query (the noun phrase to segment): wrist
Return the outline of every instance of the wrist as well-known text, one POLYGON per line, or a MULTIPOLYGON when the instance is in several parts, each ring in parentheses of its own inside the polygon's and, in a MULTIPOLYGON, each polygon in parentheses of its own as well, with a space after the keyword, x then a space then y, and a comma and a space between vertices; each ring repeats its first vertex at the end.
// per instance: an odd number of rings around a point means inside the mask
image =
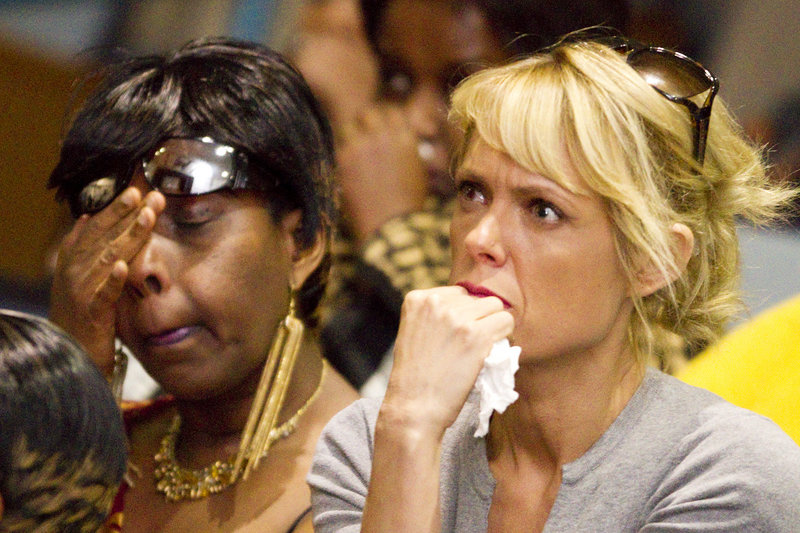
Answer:
POLYGON ((117 340, 113 359, 114 363, 110 375, 108 378, 112 393, 118 404, 121 401, 124 382, 127 371, 129 356, 128 349, 121 343, 117 340))
POLYGON ((406 447, 415 449, 421 446, 431 445, 437 447, 441 443, 445 430, 449 425, 440 420, 437 416, 425 413, 420 405, 400 405, 384 400, 381 406, 376 424, 376 439, 378 434, 406 447))
POLYGON ((362 521, 362 531, 437 531, 440 523, 439 512, 439 480, 442 434, 430 430, 433 426, 418 423, 418 418, 392 405, 383 405, 380 411, 375 431, 373 465, 362 521))

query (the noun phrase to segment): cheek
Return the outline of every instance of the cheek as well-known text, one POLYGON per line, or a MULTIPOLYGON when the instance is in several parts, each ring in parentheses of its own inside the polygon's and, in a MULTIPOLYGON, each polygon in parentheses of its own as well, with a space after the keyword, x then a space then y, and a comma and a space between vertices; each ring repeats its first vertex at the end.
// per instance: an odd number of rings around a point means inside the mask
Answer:
POLYGON ((247 350, 261 351, 261 344, 269 339, 288 305, 288 260, 277 246, 268 246, 262 239, 243 238, 229 239, 193 267, 184 272, 187 288, 197 308, 216 331, 216 335, 224 344, 245 346, 247 350))
POLYGON ((451 280, 458 279, 459 274, 465 274, 472 263, 470 256, 466 248, 465 239, 474 222, 471 222, 466 214, 460 212, 459 208, 457 207, 451 219, 450 228, 450 250, 452 265, 451 276, 451 280))
POLYGON ((283 302, 288 294, 289 267, 285 259, 278 250, 244 244, 238 251, 223 252, 222 256, 225 257, 211 275, 217 281, 215 289, 219 298, 224 301, 231 313, 251 313, 258 316, 268 308, 270 303, 283 302))
POLYGON ((521 290, 524 296, 524 317, 520 317, 517 333, 521 338, 549 339, 553 342, 576 340, 581 336, 585 336, 587 341, 604 336, 618 319, 627 299, 627 286, 612 245, 611 249, 604 247, 582 250, 575 253, 548 256, 540 251, 538 261, 526 263, 527 269, 517 271, 521 290))

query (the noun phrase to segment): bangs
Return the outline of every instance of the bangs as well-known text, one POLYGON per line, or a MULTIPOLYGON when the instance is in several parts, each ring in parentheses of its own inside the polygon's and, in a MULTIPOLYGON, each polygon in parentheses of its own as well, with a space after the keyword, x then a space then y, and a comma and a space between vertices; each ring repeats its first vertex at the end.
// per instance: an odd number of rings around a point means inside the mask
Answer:
POLYGON ((577 192, 574 177, 574 169, 567 163, 572 157, 566 157, 565 125, 570 122, 564 91, 558 80, 559 74, 555 69, 541 68, 541 76, 533 77, 528 75, 528 71, 537 67, 526 61, 500 73, 480 72, 464 82, 452 96, 451 120, 466 134, 461 151, 457 152, 454 164, 458 165, 473 137, 477 135, 491 147, 507 154, 520 166, 531 172, 545 176, 572 192, 577 192))
MULTIPOLYGON (((500 69, 479 72, 460 85, 453 94, 450 120, 466 134, 460 151, 456 152, 455 165, 459 164, 473 136, 477 134, 490 146, 507 154, 519 165, 529 171, 545 176, 573 193, 586 194, 592 191, 610 200, 626 204, 642 184, 633 179, 638 163, 649 151, 644 126, 632 110, 609 95, 606 81, 596 82, 596 76, 589 76, 567 55, 570 51, 558 50, 553 55, 532 57, 500 69), (576 183, 576 176, 587 186, 588 190, 576 183)), ((628 76, 624 68, 619 69, 619 59, 612 54, 603 58, 614 73, 609 77, 628 76)))

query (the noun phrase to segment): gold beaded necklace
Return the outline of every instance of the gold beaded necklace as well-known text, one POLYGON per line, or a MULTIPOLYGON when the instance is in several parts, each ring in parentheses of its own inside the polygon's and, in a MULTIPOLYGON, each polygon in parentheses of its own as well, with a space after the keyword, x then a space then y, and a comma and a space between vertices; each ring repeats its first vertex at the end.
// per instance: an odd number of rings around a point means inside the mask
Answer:
MULTIPOLYGON (((219 460, 204 468, 195 470, 183 468, 178 465, 175 455, 175 447, 181 423, 180 415, 176 414, 167 433, 161 441, 158 452, 154 456, 155 464, 154 473, 157 491, 164 494, 167 501, 176 502, 184 499, 197 500, 222 491, 236 481, 234 462, 235 456, 225 460, 219 460)), ((324 358, 318 386, 304 404, 286 422, 270 431, 267 440, 267 449, 261 457, 266 456, 268 449, 274 442, 287 437, 295 431, 300 420, 306 411, 314 402, 320 393, 326 373, 328 363, 324 358)))

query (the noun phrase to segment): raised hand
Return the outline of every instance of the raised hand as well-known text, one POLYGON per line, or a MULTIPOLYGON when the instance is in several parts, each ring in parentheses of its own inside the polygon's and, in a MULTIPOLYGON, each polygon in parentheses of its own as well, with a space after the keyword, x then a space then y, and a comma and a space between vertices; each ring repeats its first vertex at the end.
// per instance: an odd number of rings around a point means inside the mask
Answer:
POLYGON ((454 422, 476 380, 483 362, 494 342, 510 335, 514 326, 513 318, 497 297, 477 298, 469 295, 463 287, 451 286, 409 292, 403 304, 400 327, 394 351, 394 363, 388 386, 376 424, 373 464, 362 524, 363 532, 404 531, 439 531, 439 472, 442 439, 446 428, 454 422))
POLYGON ((462 287, 451 286, 410 292, 404 301, 399 331, 394 351, 394 364, 383 406, 416 429, 429 430, 440 435, 455 420, 474 384, 485 359, 494 343, 510 335, 514 326, 514 319, 497 297, 477 298, 468 294, 462 287))
POLYGON ((148 241, 157 218, 165 206, 165 197, 155 190, 144 197, 138 189, 131 187, 124 191, 107 207, 95 215, 82 215, 59 246, 50 302, 50 319, 76 338, 90 354, 100 369, 108 375, 113 370, 116 308, 128 275, 128 264, 148 241))
POLYGON ((341 189, 343 214, 348 221, 358 242, 362 243, 385 222, 399 215, 420 210, 430 191, 428 174, 418 152, 418 141, 408 122, 406 115, 398 106, 379 104, 364 111, 337 132, 337 180, 341 189))

